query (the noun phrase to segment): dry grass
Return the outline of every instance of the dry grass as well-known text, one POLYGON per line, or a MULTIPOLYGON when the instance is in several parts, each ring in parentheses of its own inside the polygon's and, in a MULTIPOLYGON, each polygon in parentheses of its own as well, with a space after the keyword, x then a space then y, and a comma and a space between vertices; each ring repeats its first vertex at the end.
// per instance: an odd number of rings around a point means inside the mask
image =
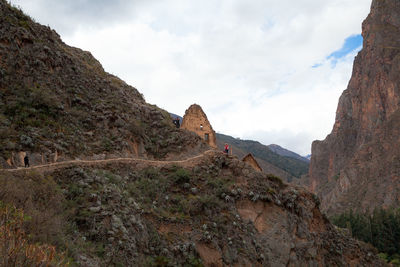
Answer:
POLYGON ((64 221, 63 214, 63 196, 58 186, 50 176, 44 176, 33 172, 23 175, 15 175, 0 176, 0 201, 12 205, 19 209, 23 210, 26 215, 30 217, 30 220, 24 222, 23 226, 25 231, 29 233, 33 242, 42 242, 58 246, 63 244, 62 240, 63 236, 64 221))
POLYGON ((30 244, 28 240, 25 232, 23 229, 23 223, 30 218, 25 216, 23 210, 14 207, 9 205, 6 205, 0 202, 0 266, 4 267, 13 266, 66 266, 70 265, 66 261, 63 254, 58 254, 54 246, 34 244, 30 244))

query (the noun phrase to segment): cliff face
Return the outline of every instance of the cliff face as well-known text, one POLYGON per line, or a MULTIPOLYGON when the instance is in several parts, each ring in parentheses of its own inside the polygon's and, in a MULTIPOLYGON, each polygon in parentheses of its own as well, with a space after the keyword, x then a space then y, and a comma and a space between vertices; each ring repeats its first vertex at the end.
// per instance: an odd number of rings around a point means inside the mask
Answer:
POLYGON ((173 154, 181 154, 186 149, 194 151, 203 146, 200 138, 193 134, 175 129, 167 112, 146 103, 138 91, 118 78, 105 72, 100 64, 90 53, 64 44, 56 32, 47 27, 35 23, 18 9, 11 7, 5 0, 0 0, 0 167, 14 167, 20 165, 20 156, 27 152, 34 164, 41 164, 51 161, 68 159, 77 157, 92 158, 99 158, 123 156, 135 156, 160 158, 173 154))
POLYGON ((322 198, 322 208, 329 213, 338 213, 350 208, 364 210, 395 205, 399 204, 400 190, 398 183, 400 176, 400 91, 399 87, 400 77, 400 2, 395 0, 373 0, 371 7, 371 12, 363 24, 363 48, 355 58, 352 77, 347 88, 340 98, 337 110, 335 123, 331 134, 323 141, 315 141, 312 146, 312 154, 309 173, 312 190, 322 198))

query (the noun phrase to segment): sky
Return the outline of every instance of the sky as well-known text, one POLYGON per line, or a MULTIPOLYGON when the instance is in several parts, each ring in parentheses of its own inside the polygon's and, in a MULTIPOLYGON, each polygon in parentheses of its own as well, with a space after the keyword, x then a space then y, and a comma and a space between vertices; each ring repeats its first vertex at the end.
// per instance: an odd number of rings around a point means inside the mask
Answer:
POLYGON ((139 90, 148 102, 173 113, 183 116, 186 109, 193 103, 201 105, 215 131, 243 139, 255 140, 265 144, 277 144, 302 155, 310 154, 312 140, 323 140, 332 130, 339 97, 346 88, 351 76, 354 57, 362 47, 361 24, 369 12, 371 0, 295 0, 112 0, 10 0, 12 4, 18 6, 38 22, 49 26, 58 32, 65 43, 91 52, 101 63, 106 71, 118 76, 139 90))

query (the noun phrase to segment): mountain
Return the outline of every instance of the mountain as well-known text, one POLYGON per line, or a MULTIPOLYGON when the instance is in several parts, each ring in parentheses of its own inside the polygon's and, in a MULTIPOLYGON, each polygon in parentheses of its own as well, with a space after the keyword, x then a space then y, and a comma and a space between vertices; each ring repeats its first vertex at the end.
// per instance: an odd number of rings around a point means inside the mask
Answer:
POLYGON ((306 157, 300 156, 300 155, 296 153, 281 147, 281 146, 274 144, 272 144, 267 146, 270 150, 282 156, 296 159, 304 161, 308 163, 309 161, 310 160, 306 157))
POLYGON ((70 266, 350 266, 384 266, 377 256, 374 248, 351 238, 343 231, 336 229, 320 211, 318 198, 304 189, 286 184, 278 177, 259 172, 240 160, 210 148, 195 134, 175 127, 166 111, 146 103, 138 91, 117 78, 104 72, 100 64, 87 52, 65 45, 54 31, 35 22, 4 0, 0 0, 0 59, 1 73, 0 88, 1 146, 2 166, 0 174, 0 257, 2 266, 65 266, 59 262, 70 262, 70 266), (20 159, 26 152, 32 160, 30 168, 18 168, 20 159))
POLYGON ((323 210, 329 214, 336 214, 351 209, 362 211, 372 211, 376 207, 398 207, 400 196, 400 89, 400 50, 399 46, 400 34, 400 2, 396 0, 373 0, 371 7, 371 12, 363 23, 363 47, 354 60, 353 73, 347 88, 340 97, 334 126, 332 132, 322 141, 314 141, 312 147, 312 154, 309 173, 311 189, 320 196, 323 210))
MULTIPOLYGON (((271 150, 269 146, 266 146, 256 141, 239 139, 223 134, 217 134, 217 144, 219 149, 222 150, 225 143, 229 144, 232 150, 233 154, 241 158, 245 156, 249 153, 253 154, 265 172, 273 174, 283 178, 288 181, 299 178, 308 172, 308 163, 303 160, 287 156, 283 156, 271 150)), ((281 153, 284 149, 278 149, 281 153)), ((276 149, 276 144, 272 146, 276 149)))
POLYGON ((10 14, 9 7, 2 3, 0 37, 0 166, 7 167, 19 164, 21 153, 29 152, 32 163, 39 163, 76 158, 103 158, 117 156, 135 156, 159 158, 182 155, 184 149, 190 154, 206 148, 204 142, 194 134, 174 128, 167 112, 155 106, 147 104, 139 92, 118 78, 105 72, 100 64, 90 53, 64 44, 56 32, 47 27, 32 22, 30 18, 16 8, 10 14))

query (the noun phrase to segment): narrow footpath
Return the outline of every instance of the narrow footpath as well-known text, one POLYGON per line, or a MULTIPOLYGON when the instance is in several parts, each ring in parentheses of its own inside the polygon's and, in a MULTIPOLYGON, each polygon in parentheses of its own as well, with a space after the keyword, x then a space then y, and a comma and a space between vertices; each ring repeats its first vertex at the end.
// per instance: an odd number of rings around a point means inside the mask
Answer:
POLYGON ((99 160, 74 160, 57 162, 41 165, 32 166, 27 168, 23 167, 19 167, 14 169, 0 169, 0 173, 6 173, 21 172, 33 170, 44 171, 53 170, 73 166, 82 166, 105 165, 111 163, 123 163, 127 164, 132 163, 141 163, 147 166, 151 166, 158 167, 175 164, 185 167, 190 167, 194 166, 203 158, 208 154, 221 153, 215 150, 208 150, 199 155, 182 160, 165 161, 159 160, 152 160, 136 158, 115 158, 99 160))

